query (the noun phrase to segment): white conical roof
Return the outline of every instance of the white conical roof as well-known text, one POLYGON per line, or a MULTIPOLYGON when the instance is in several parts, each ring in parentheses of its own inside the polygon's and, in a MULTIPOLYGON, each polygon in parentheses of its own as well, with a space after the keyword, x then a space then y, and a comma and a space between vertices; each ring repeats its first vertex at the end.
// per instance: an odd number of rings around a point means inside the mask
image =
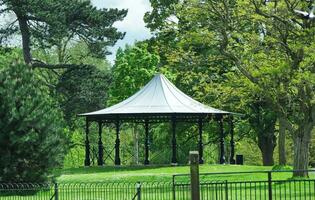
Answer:
POLYGON ((199 114, 228 114, 229 112, 224 111, 207 106, 193 99, 185 94, 181 91, 168 80, 165 76, 161 74, 157 74, 151 81, 140 90, 132 96, 125 100, 117 104, 107 108, 100 110, 88 113, 80 114, 86 116, 111 115, 138 114, 169 114, 176 113, 199 114))

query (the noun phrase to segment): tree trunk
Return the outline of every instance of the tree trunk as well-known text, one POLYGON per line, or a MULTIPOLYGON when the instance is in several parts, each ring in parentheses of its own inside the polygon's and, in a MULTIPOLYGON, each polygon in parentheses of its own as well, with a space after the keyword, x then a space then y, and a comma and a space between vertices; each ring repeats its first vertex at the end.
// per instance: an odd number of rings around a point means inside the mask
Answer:
POLYGON ((139 141, 137 129, 137 125, 134 125, 133 128, 133 132, 134 148, 134 164, 138 165, 139 163, 139 141))
POLYGON ((279 165, 286 165, 286 154, 285 145, 286 133, 285 135, 286 129, 285 122, 283 118, 281 117, 279 117, 279 134, 278 141, 279 157, 279 165))
POLYGON ((22 16, 19 16, 17 13, 17 16, 21 33, 22 39, 22 44, 24 60, 26 64, 30 64, 32 60, 30 45, 31 47, 30 34, 29 28, 27 23, 27 19, 22 16))
POLYGON ((262 136, 259 136, 258 139, 258 145, 261 151, 263 159, 263 165, 266 166, 273 166, 274 164, 274 160, 273 155, 274 153, 274 149, 276 145, 276 139, 274 135, 270 133, 270 135, 268 134, 262 134, 262 136))
MULTIPOLYGON (((312 128, 308 128, 310 127, 306 125, 302 127, 304 128, 299 129, 297 133, 294 138, 294 158, 293 169, 296 170, 306 170, 308 169, 309 161, 309 150, 311 138, 311 134, 312 128)), ((299 176, 308 177, 308 172, 306 171, 296 171, 298 172, 294 172, 294 176, 299 176)))

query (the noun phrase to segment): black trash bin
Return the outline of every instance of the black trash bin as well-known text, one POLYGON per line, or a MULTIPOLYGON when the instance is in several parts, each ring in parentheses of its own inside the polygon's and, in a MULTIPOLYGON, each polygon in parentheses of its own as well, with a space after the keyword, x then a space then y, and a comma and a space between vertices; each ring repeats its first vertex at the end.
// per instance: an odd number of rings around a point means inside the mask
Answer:
POLYGON ((244 156, 242 155, 236 155, 236 164, 239 165, 243 165, 244 163, 244 156))

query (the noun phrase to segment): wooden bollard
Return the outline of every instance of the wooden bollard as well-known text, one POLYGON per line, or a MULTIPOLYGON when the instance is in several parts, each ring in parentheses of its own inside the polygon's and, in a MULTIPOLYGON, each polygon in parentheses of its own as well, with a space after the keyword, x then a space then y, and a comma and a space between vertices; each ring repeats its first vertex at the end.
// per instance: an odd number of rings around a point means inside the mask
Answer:
POLYGON ((191 188, 191 199, 194 200, 200 200, 200 190, 199 173, 199 155, 198 151, 190 151, 189 154, 190 166, 190 170, 191 188))

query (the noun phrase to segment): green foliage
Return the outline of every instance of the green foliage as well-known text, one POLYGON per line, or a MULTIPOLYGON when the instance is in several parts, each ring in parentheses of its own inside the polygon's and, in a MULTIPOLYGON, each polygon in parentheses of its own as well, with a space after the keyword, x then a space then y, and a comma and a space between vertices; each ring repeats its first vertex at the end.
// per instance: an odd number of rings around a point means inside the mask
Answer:
MULTIPOLYGON (((238 138, 248 137, 252 139, 261 147, 268 146, 265 144, 261 144, 266 138, 274 142, 275 138, 274 131, 276 116, 271 110, 269 104, 264 104, 264 108, 258 105, 260 112, 251 105, 260 103, 264 99, 259 99, 259 95, 251 88, 251 84, 238 73, 232 63, 227 59, 223 59, 221 51, 216 47, 220 44, 213 38, 216 37, 213 31, 207 27, 207 23, 205 19, 211 19, 213 23, 219 23, 220 19, 218 19, 207 11, 206 7, 199 5, 197 1, 192 0, 183 2, 173 1, 166 3, 163 1, 154 1, 152 13, 147 13, 146 23, 158 33, 154 43, 159 50, 161 58, 165 58, 164 63, 164 68, 173 73, 176 77, 175 82, 177 86, 192 97, 202 102, 221 109, 245 114, 245 117, 236 124, 238 130, 237 135, 238 138), (178 23, 165 23, 159 22, 162 18, 168 18, 177 19, 178 23), (166 16, 155 15, 157 11, 163 12, 166 16)), ((218 142, 218 137, 214 133, 212 137, 213 142, 218 142)), ((272 153, 275 144, 270 145, 272 153)), ((257 161, 254 163, 261 163, 257 161)))
POLYGON ((68 58, 63 61, 66 63, 81 64, 83 63, 89 65, 93 65, 99 69, 104 71, 108 71, 111 66, 111 65, 105 57, 100 57, 100 58, 93 56, 90 52, 89 48, 84 41, 79 41, 79 42, 69 45, 69 47, 66 52, 65 51, 63 57, 68 58))
POLYGON ((65 118, 69 123, 71 125, 75 124, 73 120, 77 120, 77 118, 73 118, 78 114, 88 112, 103 108, 107 99, 108 93, 108 88, 110 84, 110 78, 108 72, 99 69, 93 66, 83 65, 79 67, 68 68, 60 77, 57 86, 57 90, 62 96, 61 102, 62 108, 64 112, 65 118))
POLYGON ((49 95, 49 90, 43 84, 42 80, 30 69, 24 65, 17 64, 6 68, 0 74, 0 155, 1 153, 0 162, 0 181, 9 182, 23 182, 28 181, 37 182, 44 181, 47 177, 49 170, 62 164, 66 148, 67 139, 61 112, 56 103, 49 95))
MULTIPOLYGON (((65 155, 63 168, 80 167, 83 165, 85 157, 84 138, 83 130, 81 129, 77 129, 73 131, 72 130, 70 137, 70 147, 68 153, 65 155)), ((93 134, 92 136, 95 135, 97 134, 93 134)), ((93 139, 95 138, 93 137, 92 137, 93 139)))
POLYGON ((2 68, 3 70, 5 66, 8 66, 16 62, 22 61, 21 60, 21 54, 22 54, 20 49, 15 48, 1 47, 0 45, 0 71, 2 68))
MULTIPOLYGON (((265 117, 261 122, 268 122, 272 129, 275 125, 275 118, 280 116, 286 120, 286 127, 297 142, 301 141, 305 144, 296 144, 296 154, 295 163, 301 163, 295 168, 305 168, 308 161, 299 159, 307 158, 306 152, 301 148, 309 143, 311 132, 315 124, 314 117, 315 106, 314 101, 314 50, 314 24, 309 20, 303 20, 294 13, 294 9, 307 10, 308 3, 304 1, 294 2, 296 1, 265 2, 257 0, 251 1, 235 1, 231 0, 203 1, 190 0, 186 1, 173 1, 153 0, 153 11, 147 14, 146 22, 150 28, 156 32, 154 44, 158 46, 161 58, 165 58, 166 67, 170 67, 173 71, 181 73, 180 80, 190 86, 192 94, 207 94, 211 98, 202 102, 211 102, 211 100, 219 99, 210 105, 222 105, 234 111, 249 114, 250 118, 265 117), (251 110, 250 106, 256 103, 257 99, 264 102, 266 115, 256 116, 255 110, 251 110), (165 23, 161 21, 170 18, 177 19, 176 23, 165 23), (201 91, 208 86, 210 92, 201 91), (164 13, 161 16, 157 15, 158 12, 164 13)), ((256 124, 252 124, 253 128, 260 129, 256 124)), ((262 127, 268 127, 267 123, 262 127)))
POLYGON ((154 9, 150 12, 147 12, 144 17, 144 21, 148 24, 146 25, 153 30, 157 29, 159 27, 163 26, 164 23, 168 23, 168 20, 167 20, 174 12, 176 3, 180 2, 177 0, 162 0, 164 1, 156 0, 150 0, 151 7, 154 9))
POLYGON ((111 86, 110 93, 111 97, 110 100, 110 104, 117 103, 127 98, 133 94, 146 84, 153 76, 157 71, 157 66, 159 62, 159 58, 156 54, 148 52, 148 44, 144 42, 145 43, 137 43, 134 47, 130 46, 126 46, 125 50, 119 49, 117 52, 115 63, 112 70, 113 82, 111 86))

